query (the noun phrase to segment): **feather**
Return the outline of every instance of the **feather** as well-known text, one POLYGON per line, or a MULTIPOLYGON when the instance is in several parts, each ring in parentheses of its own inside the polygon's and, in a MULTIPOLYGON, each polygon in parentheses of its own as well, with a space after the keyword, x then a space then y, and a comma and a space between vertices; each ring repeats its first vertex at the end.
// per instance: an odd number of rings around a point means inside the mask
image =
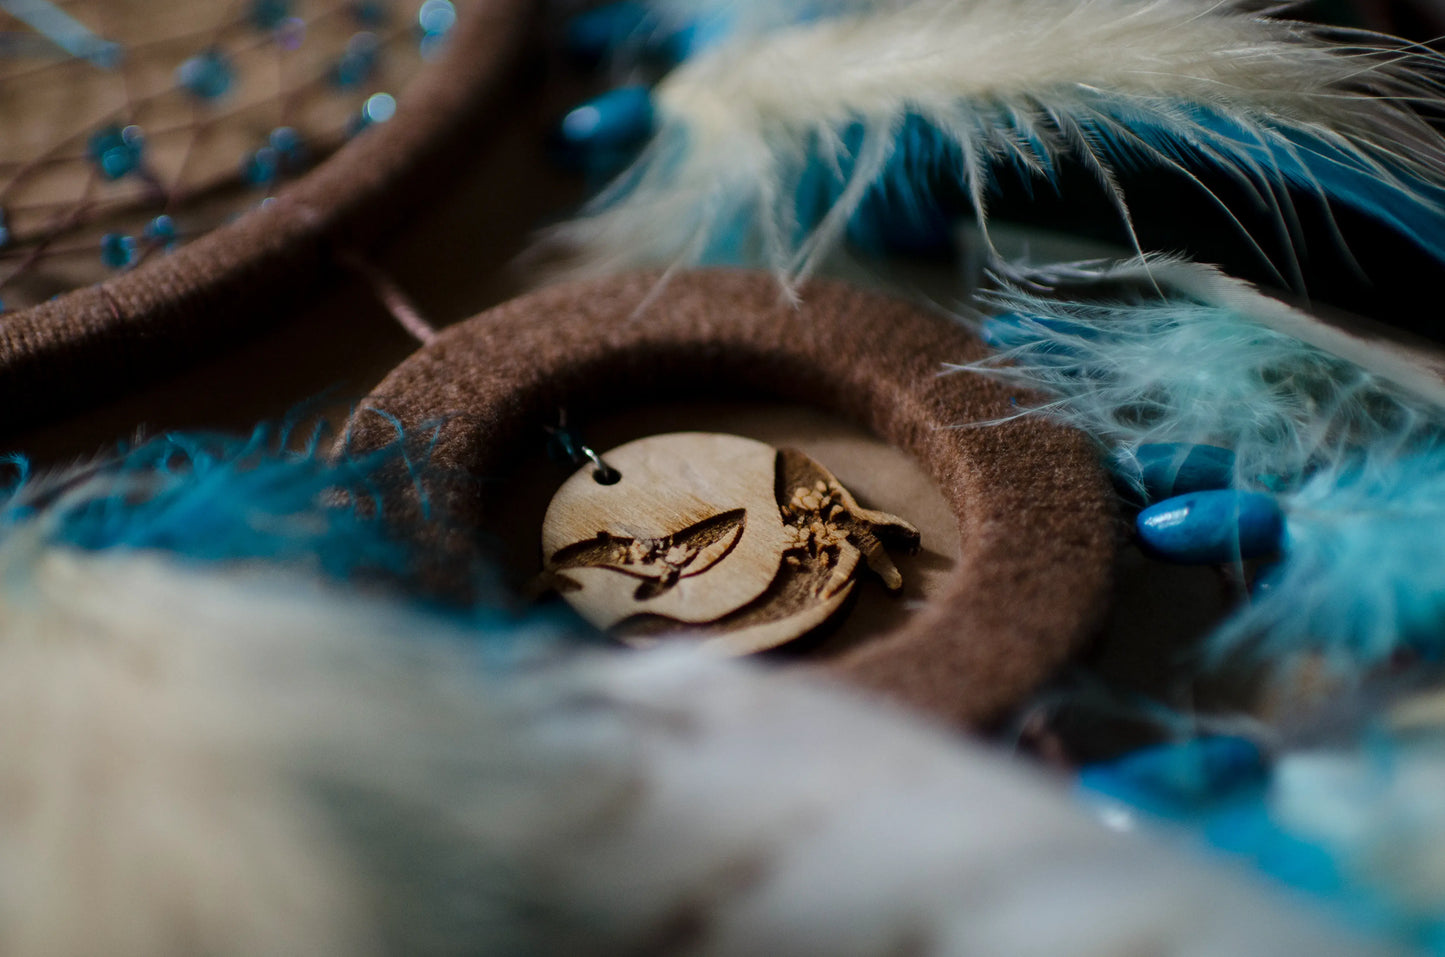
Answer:
POLYGON ((683 63, 654 91, 661 127, 636 164, 578 218, 555 229, 549 240, 577 252, 574 273, 599 274, 638 264, 763 263, 790 285, 813 272, 838 245, 859 210, 883 197, 917 210, 958 200, 983 222, 992 167, 1011 163, 1037 180, 1054 181, 1065 159, 1082 164, 1111 196, 1127 226, 1132 215, 1119 186, 1119 172, 1133 165, 1222 170, 1288 226, 1290 185, 1374 212, 1434 250, 1442 249, 1439 214, 1445 155, 1440 138, 1409 106, 1435 91, 1433 54, 1392 48, 1377 38, 1349 36, 1337 43, 1315 27, 1252 15, 1241 4, 1166 0, 1093 0, 1063 8, 1046 0, 918 0, 912 3, 876 3, 767 33, 736 36, 683 63))
POLYGON ((716 955, 1058 954, 1357 955, 1387 952, 1237 876, 1093 823, 1048 781, 881 705, 794 675, 675 649, 633 654, 579 649, 544 627, 496 623, 485 631, 287 577, 178 563, 160 553, 92 552, 41 543, 12 526, 0 541, 0 946, 7 957, 242 955, 628 954, 683 951, 716 955))
POLYGON ((1274 492, 1298 490, 1312 474, 1369 458, 1387 461, 1438 442, 1445 426, 1445 391, 1436 378, 1391 353, 1354 342, 1289 307, 1202 266, 1155 257, 1141 266, 1079 265, 1006 275, 1003 290, 982 296, 982 308, 997 315, 982 322, 981 330, 1001 350, 985 360, 949 369, 985 375, 1049 397, 1038 409, 1097 437, 1118 460, 1131 461, 1145 444, 1176 443, 1220 446, 1234 452, 1234 486, 1274 492), (1066 298, 1093 287, 1100 299, 1066 298), (1296 336, 1303 331, 1331 348, 1321 348, 1296 336))
POLYGON ((162 550, 197 562, 246 561, 299 564, 338 579, 405 575, 413 562, 407 547, 378 519, 376 489, 383 476, 399 464, 414 479, 425 466, 430 436, 401 436, 386 448, 362 457, 322 455, 324 429, 319 427, 294 448, 291 427, 260 425, 248 436, 195 432, 170 433, 122 447, 87 464, 35 477, 22 458, 9 457, 16 474, 8 489, 0 490, 0 535, 17 528, 51 542, 93 550, 162 550))
POLYGON ((1233 451, 1233 488, 1271 493, 1285 518, 1281 557, 1263 573, 1254 592, 1209 639, 1209 658, 1216 663, 1242 651, 1280 667, 1303 655, 1320 656, 1343 671, 1380 664, 1403 651, 1436 659, 1445 654, 1445 573, 1437 559, 1445 528, 1445 414, 1438 380, 1388 353, 1359 346, 1326 351, 1280 329, 1311 331, 1337 346, 1335 331, 1311 324, 1290 308, 1198 266, 1160 260, 1142 267, 1061 267, 1028 276, 1016 271, 1007 290, 985 298, 1001 315, 983 320, 981 330, 1002 351, 980 362, 952 367, 1046 394, 1027 414, 1041 411, 1097 437, 1138 498, 1148 498, 1134 463, 1146 445, 1217 446, 1233 451), (1076 291, 1097 284, 1112 294, 1097 301, 1055 298, 1069 282, 1076 291), (1350 352, 1370 367, 1335 353, 1350 352))

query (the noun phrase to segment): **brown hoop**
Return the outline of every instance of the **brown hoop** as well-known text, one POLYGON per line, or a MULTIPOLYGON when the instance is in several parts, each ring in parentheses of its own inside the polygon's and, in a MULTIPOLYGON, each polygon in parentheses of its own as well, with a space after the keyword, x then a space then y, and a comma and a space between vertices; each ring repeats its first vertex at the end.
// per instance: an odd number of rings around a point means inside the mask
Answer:
POLYGON ((130 273, 0 318, 0 432, 54 416, 139 382, 275 321, 277 298, 308 283, 328 262, 335 244, 364 249, 393 226, 430 186, 448 179, 442 168, 449 154, 470 134, 482 112, 493 105, 518 62, 536 5, 532 0, 484 0, 462 17, 444 54, 407 86, 395 117, 349 143, 268 205, 130 273))
MULTIPOLYGON (((956 324, 899 301, 837 283, 810 284, 799 307, 780 304, 777 285, 768 275, 718 271, 675 277, 658 293, 658 275, 644 274, 550 288, 510 302, 447 330, 387 376, 352 420, 351 444, 359 450, 394 441, 397 422, 409 430, 445 419, 432 464, 489 480, 504 475, 523 441, 535 444, 561 404, 577 412, 624 406, 645 398, 747 393, 803 402, 850 417, 921 461, 955 514, 962 533, 962 559, 944 592, 893 630, 827 662, 830 672, 957 721, 976 725, 996 718, 1049 676, 1096 628, 1110 592, 1114 543, 1112 492, 1083 436, 1034 418, 987 427, 955 429, 952 425, 996 419, 1015 411, 1008 389, 980 377, 939 375, 941 362, 979 358, 984 348, 956 324)), ((488 503, 484 484, 438 491, 431 504, 466 529, 485 525, 488 503)))

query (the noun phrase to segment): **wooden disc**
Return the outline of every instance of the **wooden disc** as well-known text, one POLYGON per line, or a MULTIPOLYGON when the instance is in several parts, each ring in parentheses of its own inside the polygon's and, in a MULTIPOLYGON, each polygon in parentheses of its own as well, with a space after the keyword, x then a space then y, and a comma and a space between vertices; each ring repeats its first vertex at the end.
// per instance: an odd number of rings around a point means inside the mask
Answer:
POLYGON ((1046 679, 1093 635, 1108 604, 1116 539, 1112 490, 1085 437, 1037 418, 1015 418, 1022 395, 981 377, 943 374, 943 363, 978 360, 987 350, 957 324, 910 304, 839 283, 816 282, 803 288, 801 306, 783 302, 772 276, 741 271, 705 271, 673 277, 663 286, 652 272, 560 285, 517 299, 448 329, 392 372, 363 404, 350 423, 349 445, 359 452, 395 442, 398 428, 427 436, 433 475, 461 476, 466 480, 417 482, 401 475, 387 503, 390 516, 424 536, 442 579, 468 555, 478 553, 507 476, 518 461, 538 448, 561 407, 584 436, 589 415, 692 398, 767 397, 809 404, 854 421, 918 459, 958 519, 963 547, 953 575, 928 603, 896 625, 816 667, 957 722, 977 725, 997 719, 1046 679))
POLYGON ((589 463, 565 482, 550 501, 541 529, 545 582, 591 623, 638 647, 666 640, 696 641, 724 654, 748 654, 770 649, 812 633, 844 611, 859 573, 870 567, 891 591, 900 591, 902 577, 888 558, 884 540, 913 552, 918 548, 919 531, 898 517, 862 508, 828 470, 802 453, 734 435, 691 432, 648 436, 604 453, 605 468, 589 463))

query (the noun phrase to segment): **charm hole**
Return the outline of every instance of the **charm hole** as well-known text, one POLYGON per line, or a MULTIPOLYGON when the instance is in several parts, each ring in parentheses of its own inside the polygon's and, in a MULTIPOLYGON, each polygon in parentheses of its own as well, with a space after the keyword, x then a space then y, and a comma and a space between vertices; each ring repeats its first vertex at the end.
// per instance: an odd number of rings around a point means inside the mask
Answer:
POLYGON ((595 469, 592 474, 594 479, 598 484, 606 486, 614 485, 618 483, 622 477, 620 472, 616 469, 606 465, 602 465, 595 469))

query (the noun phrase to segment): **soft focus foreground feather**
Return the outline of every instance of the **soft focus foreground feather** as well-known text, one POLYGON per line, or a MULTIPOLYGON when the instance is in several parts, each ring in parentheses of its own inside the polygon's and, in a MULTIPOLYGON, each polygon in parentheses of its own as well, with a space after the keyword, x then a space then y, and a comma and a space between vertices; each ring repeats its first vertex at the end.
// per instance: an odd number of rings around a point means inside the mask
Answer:
POLYGON ((982 219, 992 165, 1008 164, 1050 181, 1065 157, 1084 164, 1128 216, 1118 171, 1139 164, 1185 170, 1218 169, 1244 186, 1287 230, 1292 220, 1288 186, 1366 208, 1440 253, 1438 185, 1445 167, 1440 139, 1409 107, 1435 88, 1429 55, 1374 49, 1358 37, 1337 45, 1306 25, 1253 16, 1240 5, 1179 0, 1097 0, 1064 6, 1044 0, 920 0, 879 4, 768 33, 743 33, 689 60, 662 81, 655 92, 662 126, 640 160, 580 218, 559 228, 552 238, 578 252, 577 273, 602 273, 641 263, 762 262, 791 284, 811 271, 833 250, 864 201, 881 200, 906 209, 930 206, 938 183, 964 194, 982 219))
POLYGON ((1013 276, 1009 290, 989 296, 989 307, 1004 314, 983 321, 982 329, 1001 349, 995 356, 962 368, 1046 395, 1035 410, 1073 424, 1100 440, 1115 462, 1128 463, 1144 443, 1219 445, 1235 452, 1234 487, 1276 493, 1286 514, 1283 559, 1262 574, 1259 588, 1216 633, 1214 647, 1222 656, 1247 645, 1266 660, 1284 664, 1303 654, 1321 654, 1344 668, 1376 664, 1405 649, 1434 658, 1445 654, 1445 566, 1438 560, 1445 533, 1445 417, 1438 381, 1420 369, 1397 366, 1389 353, 1361 353, 1365 366, 1278 330, 1315 331, 1287 307, 1197 265, 1159 260, 1141 267, 1061 267, 1013 276), (1060 298, 1060 287, 1073 282, 1075 292, 1097 283, 1105 298, 1087 300, 1060 298))
MULTIPOLYGON (((0 951, 11 957, 510 953, 915 954, 1357 954, 1377 951, 1243 882, 1094 825, 1048 783, 869 701, 792 676, 675 650, 641 654, 580 649, 549 626, 443 619, 309 582, 291 566, 229 561, 181 564, 159 548, 79 547, 56 534, 55 498, 11 515, 0 537, 0 951)), ((89 489, 90 500, 109 501, 106 484, 91 478, 76 485, 55 477, 36 487, 89 489)))

